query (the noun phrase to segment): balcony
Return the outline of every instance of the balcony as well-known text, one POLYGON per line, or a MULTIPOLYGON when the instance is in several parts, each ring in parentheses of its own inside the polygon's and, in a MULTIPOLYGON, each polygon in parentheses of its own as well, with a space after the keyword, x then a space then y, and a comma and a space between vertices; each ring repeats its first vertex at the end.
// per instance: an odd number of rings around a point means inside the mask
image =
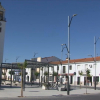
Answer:
POLYGON ((0 18, 0 21, 5 21, 6 23, 6 18, 0 18))

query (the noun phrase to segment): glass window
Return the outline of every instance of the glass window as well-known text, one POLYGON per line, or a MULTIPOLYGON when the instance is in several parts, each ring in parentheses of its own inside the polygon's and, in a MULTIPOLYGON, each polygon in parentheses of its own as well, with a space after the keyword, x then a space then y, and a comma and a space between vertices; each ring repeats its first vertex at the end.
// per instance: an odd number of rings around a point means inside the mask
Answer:
POLYGON ((65 66, 63 66, 63 73, 65 73, 65 66))
POLYGON ((85 64, 85 69, 87 69, 88 68, 88 64, 85 64))
POLYGON ((3 13, 4 12, 0 11, 0 20, 3 20, 3 13))
POLYGON ((72 65, 70 65, 69 68, 69 70, 72 70, 72 65))
POLYGON ((57 66, 57 70, 59 70, 59 66, 57 66))
POLYGON ((51 76, 49 76, 49 81, 53 81, 53 77, 51 76))
MULTIPOLYGON (((99 82, 99 76, 96 76, 96 82, 99 82)), ((93 80, 95 83, 95 77, 94 75, 93 80)))

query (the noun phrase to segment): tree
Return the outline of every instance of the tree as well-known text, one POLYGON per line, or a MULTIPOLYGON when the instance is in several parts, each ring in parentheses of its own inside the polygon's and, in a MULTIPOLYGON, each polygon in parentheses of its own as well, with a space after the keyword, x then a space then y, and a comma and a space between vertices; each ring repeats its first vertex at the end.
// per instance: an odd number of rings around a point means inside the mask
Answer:
POLYGON ((21 97, 23 97, 23 71, 27 66, 27 61, 25 60, 23 64, 19 63, 18 64, 18 65, 21 70, 21 97))
POLYGON ((37 77, 39 74, 40 73, 36 71, 35 74, 37 80, 37 77))
MULTIPOLYGON (((9 71, 10 76, 11 75, 14 75, 16 73, 13 71, 9 71)), ((11 80, 12 80, 12 79, 11 78, 11 80)))
POLYGON ((44 75, 47 76, 48 74, 47 70, 45 73, 44 71, 44 75))
POLYGON ((59 73, 55 72, 54 71, 53 76, 57 76, 58 74, 59 73))
POLYGON ((83 75, 83 71, 80 71, 78 72, 80 76, 80 89, 81 87, 81 76, 83 75))
POLYGON ((47 75, 49 74, 46 70, 44 73, 44 76, 46 76, 46 83, 47 81, 47 75))
MULTIPOLYGON (((29 72, 25 72, 25 75, 29 74, 27 73, 29 72)), ((21 72, 18 74, 21 75, 21 72)))
POLYGON ((90 69, 87 68, 86 71, 86 95, 87 93, 87 77, 91 77, 90 73, 90 69))

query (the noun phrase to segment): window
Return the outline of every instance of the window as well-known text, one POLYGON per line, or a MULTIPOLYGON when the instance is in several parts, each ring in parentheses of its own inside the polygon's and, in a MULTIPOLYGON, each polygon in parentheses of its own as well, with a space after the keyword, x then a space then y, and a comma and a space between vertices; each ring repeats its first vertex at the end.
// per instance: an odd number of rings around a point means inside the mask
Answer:
POLYGON ((3 13, 4 12, 0 11, 0 20, 3 20, 3 13))
POLYGON ((85 64, 85 69, 87 69, 88 68, 88 64, 85 64))
POLYGON ((69 68, 69 70, 72 70, 72 65, 70 65, 69 68))
POLYGON ((59 70, 59 66, 57 66, 57 70, 59 70))
POLYGON ((49 76, 49 81, 53 81, 53 77, 51 76, 49 76))
POLYGON ((77 69, 80 69, 80 65, 77 65, 77 69))
POLYGON ((1 26, 0 28, 0 33, 1 31, 1 26))
POLYGON ((53 67, 50 67, 51 71, 53 71, 53 67))
POLYGON ((96 76, 96 79, 95 77, 94 75, 93 80, 95 83, 95 78, 97 83, 98 81, 99 83, 99 76, 96 76))
POLYGON ((63 73, 65 73, 65 66, 63 66, 63 73))

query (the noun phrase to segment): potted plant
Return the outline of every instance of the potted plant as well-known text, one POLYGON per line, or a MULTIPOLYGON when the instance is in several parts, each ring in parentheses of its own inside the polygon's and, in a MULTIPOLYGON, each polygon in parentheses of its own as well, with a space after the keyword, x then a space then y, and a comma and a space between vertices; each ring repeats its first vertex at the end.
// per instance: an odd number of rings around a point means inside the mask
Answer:
POLYGON ((45 82, 47 83, 43 83, 42 85, 42 89, 47 90, 51 85, 52 84, 45 82))
POLYGON ((47 76, 48 74, 47 70, 45 73, 44 71, 44 75, 47 76))
POLYGON ((39 72, 36 71, 34 74, 35 74, 37 80, 37 76, 39 75, 39 72))
POLYGON ((56 72, 54 72, 53 75, 55 78, 54 77, 56 83, 57 80, 57 77, 58 73, 56 72))
POLYGON ((45 82, 47 82, 47 75, 48 75, 48 72, 47 71, 44 72, 44 76, 46 76, 44 77, 46 80, 45 82), (45 77, 46 77, 46 78, 45 77))

